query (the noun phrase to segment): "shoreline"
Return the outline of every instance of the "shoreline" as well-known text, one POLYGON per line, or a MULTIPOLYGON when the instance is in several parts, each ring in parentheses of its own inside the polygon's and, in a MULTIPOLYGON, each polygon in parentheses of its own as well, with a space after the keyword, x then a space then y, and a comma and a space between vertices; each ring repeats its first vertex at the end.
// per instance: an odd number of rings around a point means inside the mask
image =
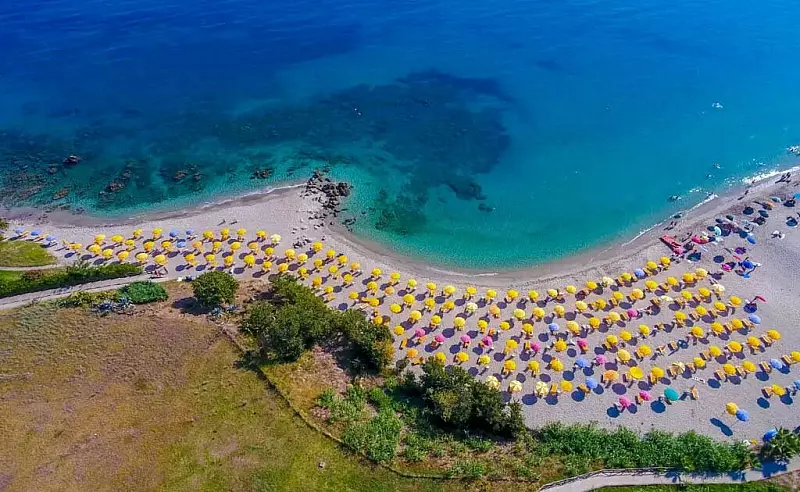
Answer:
MULTIPOLYGON (((689 208, 679 211, 632 236, 627 235, 539 265, 493 269, 492 271, 439 265, 395 251, 389 246, 355 235, 339 222, 319 225, 317 232, 338 244, 339 249, 351 250, 364 257, 380 261, 385 265, 421 276, 459 282, 479 278, 482 285, 499 286, 511 283, 525 285, 574 276, 592 270, 601 272, 608 266, 660 245, 659 238, 665 233, 663 226, 680 213, 676 226, 668 233, 678 235, 693 229, 711 217, 724 214, 742 199, 747 189, 756 195, 774 187, 773 194, 779 194, 791 184, 771 180, 785 173, 800 171, 800 165, 789 168, 770 172, 744 179, 721 195, 714 194, 689 208)), ((118 218, 113 218, 61 211, 46 212, 33 207, 3 208, 7 220, 26 224, 49 225, 63 229, 94 227, 121 227, 174 219, 186 219, 225 210, 262 205, 272 200, 279 200, 307 186, 302 180, 180 208, 155 210, 118 218)), ((294 217, 286 226, 295 229, 310 217, 294 217)))

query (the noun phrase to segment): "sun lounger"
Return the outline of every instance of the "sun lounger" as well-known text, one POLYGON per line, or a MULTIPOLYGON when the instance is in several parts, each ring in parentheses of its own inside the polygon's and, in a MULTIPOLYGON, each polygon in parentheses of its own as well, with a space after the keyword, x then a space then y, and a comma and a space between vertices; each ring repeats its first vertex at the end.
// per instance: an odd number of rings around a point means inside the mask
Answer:
POLYGON ((591 392, 585 384, 580 384, 577 388, 585 394, 589 394, 591 392))
POLYGON ((772 388, 770 387, 766 387, 762 388, 762 393, 763 393, 765 397, 769 398, 774 395, 774 392, 772 388))
POLYGON ((550 396, 557 396, 560 392, 558 385, 555 383, 554 382, 551 386, 549 393, 550 396))
POLYGON ((724 381, 726 378, 725 373, 721 370, 719 369, 714 372, 715 377, 720 381, 724 381))
POLYGON ((692 373, 696 372, 696 368, 694 364, 695 363, 687 363, 686 366, 691 373, 692 373))
POLYGON ((704 350, 700 355, 704 360, 710 360, 711 358, 710 352, 708 350, 704 350))
POLYGON ((760 338, 764 345, 768 346, 772 345, 773 341, 769 336, 765 334, 760 338))
POLYGON ((672 352, 674 352, 678 350, 678 345, 676 341, 670 341, 668 344, 668 346, 672 352))
POLYGON ((669 374, 674 378, 678 376, 680 374, 680 370, 678 367, 674 366, 670 366, 668 369, 669 374))
POLYGON ((770 373, 772 369, 772 367, 765 361, 761 361, 759 364, 759 365, 765 373, 770 373))
POLYGON ((793 359, 789 355, 785 355, 781 357, 781 359, 787 366, 795 363, 793 359))
POLYGON ((408 339, 402 339, 400 343, 400 349, 405 349, 407 345, 408 341, 408 339))
POLYGON ((744 378, 746 377, 746 372, 743 367, 739 366, 736 366, 736 372, 739 377, 744 378))
POLYGON ((699 393, 696 387, 697 386, 692 386, 689 391, 690 395, 691 396, 693 400, 699 400, 699 393))

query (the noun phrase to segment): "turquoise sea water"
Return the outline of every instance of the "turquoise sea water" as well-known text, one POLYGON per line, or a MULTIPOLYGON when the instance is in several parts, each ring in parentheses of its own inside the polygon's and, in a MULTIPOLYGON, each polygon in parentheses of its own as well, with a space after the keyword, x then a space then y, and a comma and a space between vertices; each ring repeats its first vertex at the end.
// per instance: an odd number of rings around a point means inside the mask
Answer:
POLYGON ((112 1, 36 0, 0 3, 0 182, 4 203, 73 207, 104 215, 126 214, 155 206, 174 207, 307 176, 316 167, 329 166, 333 175, 356 185, 347 214, 357 217, 355 233, 412 256, 450 267, 495 268, 542 263, 634 232, 747 176, 789 164, 784 148, 800 142, 800 67, 796 61, 800 46, 796 25, 800 4, 788 0, 630 1, 613 0, 511 1, 501 2, 426 0, 391 2, 376 0, 267 2, 251 0, 205 1, 112 1), (61 164, 70 153, 82 157, 76 166, 61 164), (256 171, 269 171, 269 179, 250 179, 256 171), (685 198, 675 204, 666 200, 673 193, 685 198))

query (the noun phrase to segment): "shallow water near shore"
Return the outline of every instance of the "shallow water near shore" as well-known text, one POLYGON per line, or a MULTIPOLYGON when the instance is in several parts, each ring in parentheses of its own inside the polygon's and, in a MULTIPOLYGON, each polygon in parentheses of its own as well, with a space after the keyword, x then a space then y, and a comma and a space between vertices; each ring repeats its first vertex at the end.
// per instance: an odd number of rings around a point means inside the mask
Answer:
POLYGON ((796 164, 783 149, 800 141, 799 68, 790 63, 800 47, 793 23, 800 6, 787 0, 760 2, 652 2, 640 6, 618 1, 514 2, 502 4, 433 0, 411 3, 302 1, 280 6, 247 0, 216 2, 88 2, 40 1, 0 6, 0 46, 7 54, 0 63, 0 181, 5 205, 68 206, 101 216, 131 215, 153 208, 175 208, 305 178, 315 168, 328 167, 333 178, 346 180, 356 186, 341 218, 355 218, 354 233, 405 254, 440 265, 469 268, 505 268, 539 264, 627 236, 752 175, 796 164), (82 158, 76 165, 62 164, 71 153, 82 158))

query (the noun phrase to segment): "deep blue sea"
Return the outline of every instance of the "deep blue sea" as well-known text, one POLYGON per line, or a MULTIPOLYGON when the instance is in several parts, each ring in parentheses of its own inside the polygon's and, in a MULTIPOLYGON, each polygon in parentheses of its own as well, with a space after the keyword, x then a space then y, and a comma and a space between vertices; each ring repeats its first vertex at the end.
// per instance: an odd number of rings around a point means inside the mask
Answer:
POLYGON ((333 176, 356 185, 345 216, 357 218, 355 233, 415 257, 449 266, 496 268, 540 263, 631 234, 748 176, 791 164, 784 148, 800 142, 800 37, 797 30, 800 2, 789 0, 508 0, 503 2, 430 0, 295 0, 289 3, 257 0, 5 0, 0 3, 0 183, 5 204, 81 208, 93 214, 118 215, 153 207, 174 207, 307 177, 314 168, 328 167, 333 176), (63 163, 68 155, 80 156, 80 163, 63 163), (669 195, 682 195, 682 201, 669 203, 669 195))

